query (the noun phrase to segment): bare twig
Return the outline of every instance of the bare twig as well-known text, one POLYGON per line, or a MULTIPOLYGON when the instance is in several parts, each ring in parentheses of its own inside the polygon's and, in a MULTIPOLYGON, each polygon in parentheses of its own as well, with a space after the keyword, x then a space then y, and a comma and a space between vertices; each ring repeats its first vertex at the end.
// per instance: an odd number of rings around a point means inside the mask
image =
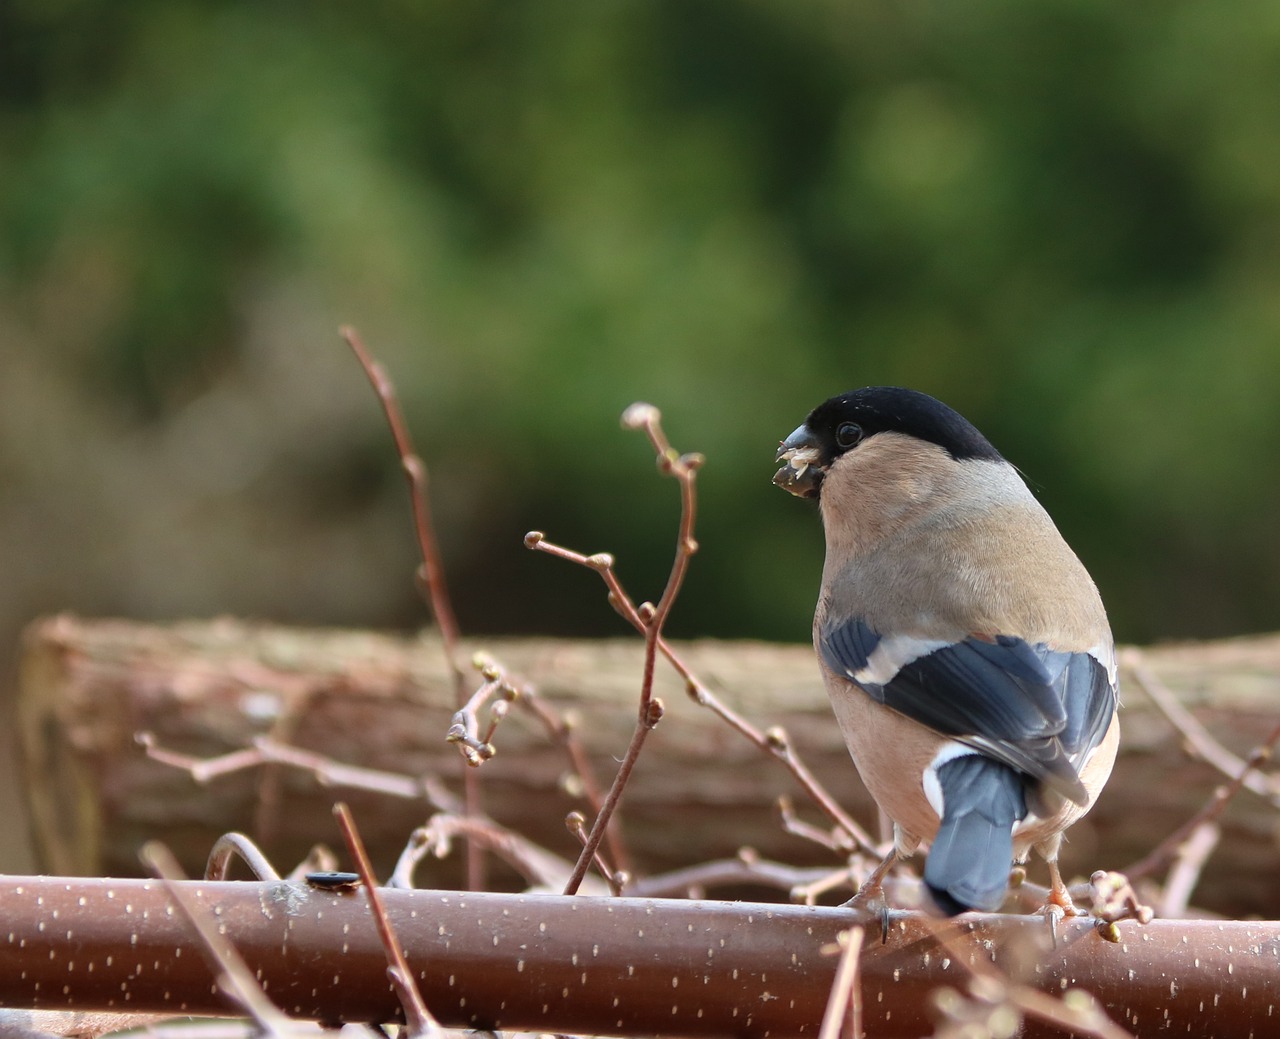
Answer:
POLYGON ((858 971, 861 951, 865 930, 863 926, 855 926, 838 935, 835 949, 841 956, 817 1039, 839 1039, 843 1034, 855 1039, 862 1039, 862 1003, 858 971))
POLYGON ((263 1034, 276 1037, 287 1036, 291 1031, 291 1022, 266 996, 258 982, 234 946, 219 927, 203 913, 180 882, 185 878, 176 860, 164 845, 154 841, 144 845, 140 853, 141 862, 160 880, 168 896, 199 936, 209 960, 217 973, 217 985, 226 996, 254 1020, 263 1034))
MULTIPOLYGON (((544 849, 517 833, 487 818, 478 818, 438 812, 425 825, 415 830, 401 855, 386 886, 396 888, 414 888, 413 874, 418 864, 429 855, 441 858, 449 854, 452 839, 461 836, 489 850, 519 872, 535 891, 560 891, 572 870, 573 863, 544 849)), ((593 883, 591 878, 585 878, 584 889, 593 894, 605 894, 609 891, 604 884, 593 883)))
MULTIPOLYGON (((850 847, 858 846, 878 854, 876 842, 839 805, 835 799, 821 784, 794 751, 784 730, 775 726, 767 733, 757 728, 718 699, 664 638, 659 637, 655 645, 686 684, 686 692, 696 703, 710 710, 758 748, 776 758, 786 767, 812 800, 854 842, 850 847)), ((589 568, 599 574, 606 585, 610 605, 632 626, 644 634, 647 627, 641 613, 623 587, 614 570, 614 557, 608 553, 598 553, 588 556, 547 540, 544 532, 532 531, 525 536, 525 547, 589 568)))
POLYGON ((1233 797, 1246 785, 1251 774, 1271 757, 1272 752, 1280 739, 1280 725, 1277 725, 1262 744, 1253 750, 1231 782, 1218 787, 1202 808, 1180 826, 1145 857, 1122 872, 1133 880, 1141 879, 1161 871, 1174 860, 1183 844, 1194 831, 1204 823, 1212 822, 1220 817, 1233 797))
POLYGON ((137 733, 135 739, 150 759, 187 772, 196 783, 204 784, 236 772, 271 764, 287 765, 312 774, 321 785, 354 789, 409 800, 423 801, 442 811, 461 810, 456 800, 432 777, 416 778, 402 774, 344 764, 315 753, 279 743, 267 737, 255 738, 252 746, 210 759, 202 759, 157 746, 153 733, 137 733))
POLYGON ((428 473, 425 465, 415 449, 393 384, 382 365, 375 360, 354 328, 345 325, 340 332, 359 362, 381 403, 410 487, 415 529, 422 558, 422 582, 444 644, 447 661, 452 672, 460 701, 465 698, 466 678, 459 659, 459 630, 448 591, 433 523, 428 492, 428 473))
POLYGON ((1096 998, 1083 988, 1068 989, 1060 998, 1031 988, 1025 985, 1013 985, 1006 988, 1002 994, 1004 999, 1024 1014, 1057 1026, 1070 1035, 1091 1036, 1097 1039, 1134 1039, 1132 1034, 1118 1025, 1109 1018, 1096 998))
POLYGON ((495 751, 491 741, 498 726, 507 715, 510 705, 518 696, 518 690, 495 673, 485 669, 484 673, 485 681, 455 713, 445 738, 458 746, 467 764, 474 768, 493 757, 495 751), (490 719, 483 737, 479 732, 479 713, 482 707, 496 696, 496 700, 490 708, 490 719))
MULTIPOLYGON (((806 868, 760 859, 753 849, 742 848, 736 857, 710 861, 664 873, 636 879, 628 885, 627 892, 630 897, 702 897, 707 890, 730 885, 754 885, 788 891, 793 901, 809 904, 805 896, 809 888, 824 884, 834 873, 828 868, 806 868)), ((842 870, 836 873, 848 885, 848 871, 842 870)))
MULTIPOLYGON (((1091 1036, 1095 1039, 1135 1039, 1131 1034, 1114 1023, 1091 994, 1079 988, 1066 991, 1059 997, 1011 980, 995 959, 964 956, 965 924, 961 921, 930 922, 926 916, 920 921, 931 929, 935 941, 947 954, 947 960, 957 964, 969 975, 967 998, 952 988, 940 987, 931 993, 935 1008, 947 1018, 962 1026, 954 1030, 939 1030, 938 1035, 951 1039, 976 1034, 1016 1034, 1023 1018, 1029 1016, 1054 1025, 1073 1035, 1091 1036), (978 1026, 965 1027, 965 1021, 978 1026)), ((1024 934, 1013 937, 1025 939, 1030 936, 1024 934)))
MULTIPOLYGON (((599 847, 596 847, 592 861, 607 884, 610 891, 614 896, 619 896, 631 878, 628 872, 613 868, 603 855, 599 847)), ((585 817, 581 812, 571 811, 565 818, 566 827, 585 849, 589 838, 585 817)), ((584 876, 583 883, 588 879, 584 876)))
POLYGON ((644 430, 656 452, 659 470, 677 479, 681 495, 681 512, 675 555, 667 583, 656 606, 645 602, 636 607, 624 592, 613 571, 613 556, 603 554, 587 557, 547 544, 541 532, 532 532, 525 537, 526 546, 578 562, 599 572, 609 588, 611 604, 645 636, 645 653, 637 721, 632 738, 609 791, 599 809, 573 873, 565 889, 566 894, 575 893, 596 856, 647 736, 661 719, 664 710, 661 700, 652 695, 656 659, 665 623, 681 587, 691 558, 698 548, 694 535, 697 502, 695 485, 696 473, 705 460, 698 454, 678 454, 664 437, 659 409, 647 404, 633 404, 622 414, 623 427, 644 430))
MULTIPOLYGON (((468 764, 477 767, 493 757, 497 750, 492 741, 498 725, 508 716, 510 703, 523 707, 540 723, 549 738, 563 750, 569 762, 570 797, 584 797, 594 816, 599 814, 603 801, 599 784, 571 716, 562 716, 539 695, 532 683, 513 677, 497 660, 485 653, 475 653, 472 662, 485 681, 454 715, 446 739, 458 745, 468 764), (479 713, 484 704, 496 697, 484 735, 480 733, 479 713)), ((617 827, 608 827, 605 838, 610 854, 622 870, 628 868, 629 858, 617 827)))
MULTIPOLYGON (((1245 761, 1222 745, 1177 699, 1167 687, 1146 664, 1141 650, 1130 647, 1120 653, 1120 662, 1153 704, 1182 736, 1188 751, 1230 779, 1234 779, 1245 772, 1245 761)), ((1250 770, 1244 784, 1251 791, 1269 800, 1280 808, 1280 783, 1275 778, 1256 774, 1250 770)))
POLYGON ((334 814, 338 821, 349 851, 354 861, 387 957, 387 974, 396 990, 405 1014, 408 1033, 413 1039, 434 1039, 442 1034, 441 1027, 426 1005, 405 957, 403 949, 387 916, 367 854, 348 806, 343 803, 334 805, 334 814))
POLYGON ((1159 915, 1166 918, 1177 918, 1185 916, 1193 893, 1199 882, 1204 866, 1218 845, 1222 834, 1220 826, 1213 822, 1202 822, 1183 842, 1176 857, 1167 874, 1159 902, 1159 915))
MULTIPOLYGON (((340 331, 360 363, 381 403, 410 489, 415 528, 422 561, 418 577, 419 588, 424 589, 440 632, 447 663, 453 677, 456 702, 460 707, 467 697, 467 681, 459 656, 459 629, 448 591, 433 522, 428 491, 428 470, 415 449, 393 384, 383 367, 373 358, 355 329, 346 325, 340 331)), ((465 768, 463 774, 464 797, 468 814, 483 814, 481 790, 477 778, 465 768)), ((468 886, 475 891, 484 887, 484 857, 469 847, 467 857, 468 886)))

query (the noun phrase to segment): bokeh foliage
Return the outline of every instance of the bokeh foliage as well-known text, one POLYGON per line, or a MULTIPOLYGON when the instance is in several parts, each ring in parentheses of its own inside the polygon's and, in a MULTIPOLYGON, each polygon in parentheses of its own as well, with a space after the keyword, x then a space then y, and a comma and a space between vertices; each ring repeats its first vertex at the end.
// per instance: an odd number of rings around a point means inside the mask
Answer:
POLYGON ((806 639, 821 552, 817 518, 769 486, 774 445, 824 396, 861 384, 896 383, 931 391, 964 411, 1023 469, 1099 581, 1124 640, 1280 627, 1277 456, 1280 434, 1280 6, 1258 2, 1131 4, 1077 1, 867 4, 833 0, 663 0, 322 4, 8 0, 0 4, 0 492, 8 623, 60 606, 153 615, 229 611, 339 623, 412 624, 423 616, 408 578, 414 553, 396 464, 367 388, 334 333, 353 321, 394 372, 431 470, 462 621, 470 631, 620 632, 591 577, 524 554, 519 537, 532 526, 585 551, 611 549, 638 595, 658 595, 674 536, 675 490, 654 478, 647 447, 615 421, 634 398, 659 404, 676 445, 705 452, 699 555, 671 625, 679 633, 806 639))

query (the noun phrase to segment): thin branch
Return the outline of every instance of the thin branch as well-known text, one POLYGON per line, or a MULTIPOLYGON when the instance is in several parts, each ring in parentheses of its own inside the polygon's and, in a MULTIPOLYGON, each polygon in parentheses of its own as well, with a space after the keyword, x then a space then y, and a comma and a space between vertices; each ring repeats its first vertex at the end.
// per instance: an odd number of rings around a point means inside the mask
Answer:
POLYGON ((181 883, 184 879, 181 868, 167 847, 153 840, 144 845, 140 853, 141 861, 160 881, 170 899, 199 936, 207 958, 216 971, 218 988, 237 1006, 255 1021, 262 1034, 278 1037, 287 1036, 291 1030, 291 1022, 266 996, 254 975, 229 939, 196 903, 189 890, 181 883))
MULTIPOLYGON (((679 454, 671 447, 662 430, 660 411, 649 404, 632 404, 622 415, 623 428, 644 430, 655 450, 660 471, 675 478, 680 486, 681 510, 675 555, 665 589, 656 607, 645 602, 636 608, 624 593, 613 572, 613 558, 606 554, 580 558, 583 563, 600 572, 612 592, 610 601, 645 635, 645 653, 637 720, 631 740, 609 791, 596 816, 574 870, 565 888, 566 895, 575 893, 596 856, 647 737, 660 720, 664 710, 661 700, 652 695, 656 659, 664 625, 678 595, 691 558, 698 548, 694 535, 697 504, 695 479, 704 459, 698 454, 679 454)), ((548 551, 541 533, 533 532, 524 539, 528 547, 548 551)))
MULTIPOLYGON (((700 898, 707 891, 718 887, 751 885, 788 891, 794 903, 813 904, 804 897, 809 888, 824 884, 834 874, 831 869, 820 867, 806 868, 760 859, 752 849, 743 848, 736 857, 710 861, 664 873, 636 879, 628 885, 627 894, 631 897, 672 898, 700 898)), ((834 873, 849 885, 847 869, 834 873)))
POLYGON ((356 865, 388 961, 387 974, 395 988, 405 1015, 408 1034, 413 1039, 436 1039, 442 1032, 441 1027, 426 1005, 405 957, 401 944, 387 916, 365 848, 349 808, 344 802, 334 805, 334 814, 338 821, 349 851, 356 865))
POLYGON ((1263 743, 1253 750, 1247 760, 1241 763, 1241 769, 1231 782, 1218 787, 1204 805, 1146 856, 1122 872, 1133 880, 1141 879, 1161 871, 1174 860, 1183 844, 1197 828, 1220 817, 1233 797, 1246 785, 1251 774, 1269 759, 1280 738, 1280 724, 1278 724, 1263 743))
POLYGON ((380 363, 375 360, 354 327, 344 326, 340 333, 355 355, 379 399, 389 426, 410 488, 415 528, 422 559, 422 574, 430 605, 443 641, 448 665, 452 671, 460 702, 465 696, 466 678, 459 660, 459 629, 449 595, 433 523, 428 492, 428 471, 415 449, 393 383, 380 363))
MULTIPOLYGON (((880 855, 876 841, 843 810, 833 796, 825 789, 795 752, 784 730, 775 726, 767 733, 757 728, 718 699, 665 639, 658 638, 657 648, 684 681, 687 693, 693 701, 708 709, 746 739, 781 762, 820 809, 858 846, 880 855)), ((646 622, 616 575, 613 555, 603 552, 588 556, 547 540, 543 531, 530 531, 523 541, 528 548, 590 569, 599 574, 606 586, 610 605, 638 631, 644 633, 647 628, 646 622)))
MULTIPOLYGON (((389 426, 409 485, 414 522, 422 563, 418 576, 419 587, 424 589, 440 632, 447 663, 453 677, 456 703, 460 705, 467 699, 467 680, 459 658, 459 629, 448 590, 433 521, 428 490, 428 469, 415 449, 393 384, 383 367, 372 357, 355 328, 346 325, 339 331, 357 358, 380 401, 389 426)), ((469 814, 483 815, 482 796, 477 777, 464 768, 463 773, 464 800, 469 814)), ((467 885, 475 891, 484 887, 484 864, 481 854, 469 849, 467 855, 467 885)))
MULTIPOLYGON (((1221 744, 1172 693, 1146 664, 1142 652, 1134 647, 1122 651, 1120 658, 1121 663, 1154 705, 1182 736, 1189 752, 1220 772, 1229 779, 1234 779, 1244 773, 1246 762, 1221 744)), ((1249 769, 1245 783, 1246 788, 1280 807, 1280 785, 1275 778, 1255 774, 1249 769)))
POLYGON ((1217 847, 1222 835, 1221 827, 1213 822, 1202 822, 1183 842, 1176 857, 1167 874, 1159 902, 1159 915, 1168 918, 1177 918, 1185 916, 1192 896, 1201 876, 1203 869, 1209 858, 1217 847))
MULTIPOLYGON (((413 876, 418 864, 428 856, 443 858, 449 854, 452 840, 460 836, 476 843, 496 855, 521 874, 533 890, 557 891, 562 888, 572 870, 571 862, 546 850, 519 834, 489 819, 446 813, 437 813, 423 826, 414 831, 399 858, 387 885, 392 888, 415 888, 413 876)), ((585 889, 592 894, 608 894, 608 889, 603 883, 594 883, 592 878, 585 878, 585 889)))
POLYGON ((409 800, 423 801, 444 812, 458 808, 457 801, 432 777, 416 778, 397 773, 344 764, 319 754, 279 743, 267 737, 255 738, 252 746, 210 759, 202 759, 160 747, 151 733, 141 732, 134 737, 150 759, 186 772, 196 783, 205 784, 236 772, 271 764, 285 765, 311 773, 321 785, 354 789, 409 800))
MULTIPOLYGON (((551 740, 565 752, 576 787, 566 790, 571 796, 585 798, 594 818, 600 812, 603 802, 600 786, 572 719, 561 715, 539 695, 531 683, 514 677, 496 660, 486 653, 477 652, 471 662, 485 681, 454 714, 446 737, 447 741, 456 744, 469 765, 477 768, 496 754, 493 738, 499 725, 510 714, 509 705, 513 704, 527 710, 542 727, 551 740), (495 698, 483 736, 479 715, 483 706, 495 698)), ((605 838, 610 854, 621 869, 629 869, 629 857, 617 827, 608 827, 605 838)))
POLYGON ((817 1039, 839 1039, 843 1034, 857 1039, 862 1037, 862 1003, 859 979, 860 956, 865 930, 863 926, 855 926, 837 935, 836 947, 840 953, 840 960, 817 1039))

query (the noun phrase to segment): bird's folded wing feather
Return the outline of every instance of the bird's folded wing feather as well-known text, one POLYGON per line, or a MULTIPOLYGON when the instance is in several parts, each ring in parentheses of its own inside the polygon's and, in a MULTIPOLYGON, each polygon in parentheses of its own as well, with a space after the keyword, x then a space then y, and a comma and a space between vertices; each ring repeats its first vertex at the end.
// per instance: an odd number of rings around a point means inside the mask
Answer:
POLYGON ((851 681, 877 701, 943 735, 952 737, 1054 788, 1078 804, 1089 799, 1076 771, 1086 755, 1104 737, 1117 701, 1108 670, 1092 653, 1057 650, 1010 635, 972 636, 953 642, 881 635, 858 617, 822 626, 817 646, 828 669, 851 681))

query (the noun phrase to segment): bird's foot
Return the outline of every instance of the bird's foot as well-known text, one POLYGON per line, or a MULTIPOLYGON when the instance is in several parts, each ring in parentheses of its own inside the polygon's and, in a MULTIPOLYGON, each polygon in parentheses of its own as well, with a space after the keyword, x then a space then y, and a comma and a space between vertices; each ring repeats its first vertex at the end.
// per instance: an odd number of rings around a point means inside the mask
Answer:
POLYGON ((881 943, 887 940, 889 921, 889 906, 883 890, 883 880, 898 858, 895 850, 890 852, 869 874, 853 897, 846 901, 842 906, 879 919, 881 927, 881 943))
POLYGON ((1078 908, 1075 904, 1066 885, 1063 881, 1055 863, 1051 863, 1051 884, 1046 903, 1040 911, 1046 917, 1054 947, 1058 947, 1057 929, 1060 922, 1067 917, 1087 915, 1085 911, 1078 908))

